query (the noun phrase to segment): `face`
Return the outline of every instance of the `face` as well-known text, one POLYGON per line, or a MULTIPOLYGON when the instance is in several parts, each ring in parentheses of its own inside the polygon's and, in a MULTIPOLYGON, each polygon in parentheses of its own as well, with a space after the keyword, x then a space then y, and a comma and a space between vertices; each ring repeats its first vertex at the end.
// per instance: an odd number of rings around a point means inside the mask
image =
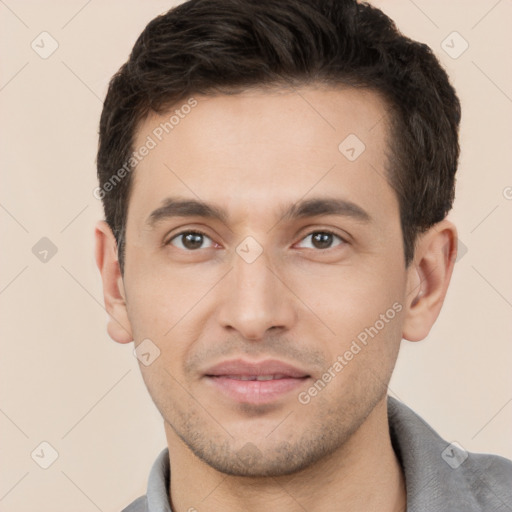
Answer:
POLYGON ((385 105, 374 92, 347 89, 304 88, 297 91, 251 91, 231 96, 195 97, 195 107, 180 110, 179 120, 167 134, 161 127, 173 113, 147 118, 137 131, 136 149, 151 139, 156 143, 135 169, 127 220, 124 289, 131 331, 137 347, 144 340, 160 357, 140 368, 149 391, 165 421, 168 437, 185 443, 195 455, 219 471, 236 475, 286 475, 304 468, 343 447, 385 395, 402 336, 402 307, 406 294, 406 273, 397 197, 385 179, 387 160, 385 105))

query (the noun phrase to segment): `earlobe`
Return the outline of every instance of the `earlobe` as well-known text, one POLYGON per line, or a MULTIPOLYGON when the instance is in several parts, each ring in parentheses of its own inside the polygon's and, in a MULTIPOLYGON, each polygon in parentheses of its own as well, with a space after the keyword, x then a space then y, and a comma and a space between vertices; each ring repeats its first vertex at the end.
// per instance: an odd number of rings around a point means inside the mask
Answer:
POLYGON ((402 337, 410 341, 419 341, 424 339, 428 334, 439 314, 446 295, 455 262, 457 247, 457 229, 450 221, 444 220, 428 230, 425 234, 421 235, 416 247, 414 260, 411 264, 408 272, 407 283, 406 309, 403 327, 402 337))
POLYGON ((128 343, 133 341, 133 337, 130 323, 128 319, 126 300, 126 295, 117 255, 117 246, 116 241, 111 229, 105 221, 101 221, 97 223, 95 230, 95 240, 96 244, 95 251, 96 262, 101 275, 103 286, 103 292, 105 307, 109 317, 107 328, 109 336, 115 341, 121 343, 128 343))

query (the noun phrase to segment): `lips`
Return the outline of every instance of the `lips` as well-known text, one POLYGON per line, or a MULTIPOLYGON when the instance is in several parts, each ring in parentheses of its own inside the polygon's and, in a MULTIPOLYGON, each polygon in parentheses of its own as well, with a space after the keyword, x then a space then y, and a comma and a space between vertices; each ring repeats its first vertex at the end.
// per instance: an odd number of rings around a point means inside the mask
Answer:
POLYGON ((222 377, 224 377, 236 380, 247 381, 263 381, 276 380, 285 378, 289 378, 285 375, 281 374, 275 375, 260 375, 256 376, 250 375, 227 375, 222 377))
POLYGON ((204 373, 208 376, 241 376, 254 377, 274 375, 292 378, 299 378, 308 377, 307 373, 289 364, 276 360, 267 360, 259 362, 255 362, 245 361, 241 359, 236 359, 222 362, 208 369, 204 373))
POLYGON ((287 363, 276 360, 267 360, 259 362, 253 362, 236 359, 238 360, 225 361, 206 370, 204 376, 207 382, 216 390, 231 400, 241 403, 260 404, 267 403, 277 400, 293 390, 299 388, 310 377, 308 373, 287 363))

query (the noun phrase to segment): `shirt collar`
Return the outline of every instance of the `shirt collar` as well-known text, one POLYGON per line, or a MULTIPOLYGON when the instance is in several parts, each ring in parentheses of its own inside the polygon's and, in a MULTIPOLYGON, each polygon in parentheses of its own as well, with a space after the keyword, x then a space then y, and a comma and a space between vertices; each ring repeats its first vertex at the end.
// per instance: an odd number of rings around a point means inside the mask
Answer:
MULTIPOLYGON (((489 469, 490 463, 482 464, 477 454, 470 454, 445 441, 419 416, 401 402, 388 396, 388 418, 392 445, 403 469, 407 495, 407 512, 443 512, 447 510, 455 511, 476 512, 482 510, 473 493, 471 487, 485 485, 484 472, 489 469), (457 467, 452 467, 461 462, 457 467)), ((148 481, 147 496, 147 512, 172 512, 168 495, 170 477, 169 454, 167 447, 158 456, 152 467, 148 481)), ((496 500, 495 490, 487 485, 490 499, 496 500)))

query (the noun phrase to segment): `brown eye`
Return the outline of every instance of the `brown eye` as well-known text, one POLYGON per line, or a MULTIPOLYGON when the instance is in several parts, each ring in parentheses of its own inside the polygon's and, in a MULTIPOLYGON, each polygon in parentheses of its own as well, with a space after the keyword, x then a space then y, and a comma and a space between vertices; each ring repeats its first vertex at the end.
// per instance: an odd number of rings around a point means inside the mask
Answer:
POLYGON ((346 242, 340 236, 328 231, 316 231, 311 233, 301 240, 307 240, 309 237, 311 240, 311 246, 306 248, 325 250, 342 244, 346 242), (333 239, 338 239, 340 242, 333 245, 333 239))
POLYGON ((168 244, 172 245, 181 249, 189 251, 197 250, 203 248, 209 248, 213 246, 213 241, 205 234, 201 232, 197 231, 185 231, 178 234, 169 240, 168 244), (209 240, 209 245, 205 247, 201 247, 205 243, 205 239, 209 240))

